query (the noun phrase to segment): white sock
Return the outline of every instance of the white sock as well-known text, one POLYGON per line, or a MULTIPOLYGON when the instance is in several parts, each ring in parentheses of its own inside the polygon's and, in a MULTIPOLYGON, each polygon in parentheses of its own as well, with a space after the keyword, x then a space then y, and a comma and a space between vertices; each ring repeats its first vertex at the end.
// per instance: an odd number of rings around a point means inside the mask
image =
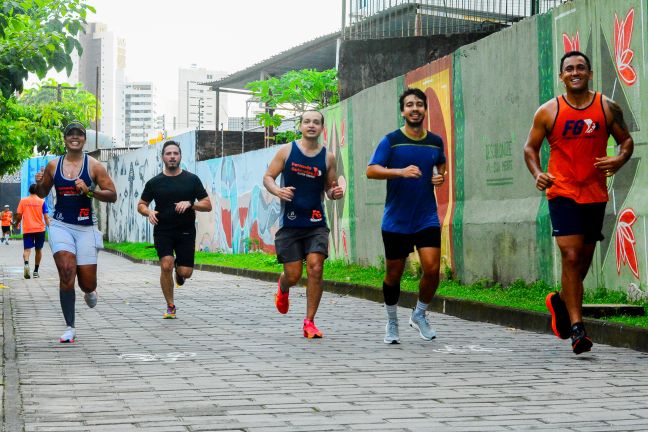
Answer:
POLYGON ((397 305, 385 305, 385 307, 387 314, 389 320, 397 320, 397 305))
POLYGON ((422 315, 424 315, 427 309, 429 304, 423 303, 419 300, 417 300, 417 304, 416 306, 415 313, 422 315))

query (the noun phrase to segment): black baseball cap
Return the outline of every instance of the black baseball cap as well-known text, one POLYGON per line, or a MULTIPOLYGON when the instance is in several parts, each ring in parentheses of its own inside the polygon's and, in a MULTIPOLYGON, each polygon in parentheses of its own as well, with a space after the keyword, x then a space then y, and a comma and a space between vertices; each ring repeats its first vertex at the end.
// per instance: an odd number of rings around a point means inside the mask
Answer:
POLYGON ((64 136, 67 136, 71 131, 75 129, 81 131, 85 137, 86 133, 86 130, 83 124, 79 122, 75 121, 70 123, 65 127, 64 132, 64 136))

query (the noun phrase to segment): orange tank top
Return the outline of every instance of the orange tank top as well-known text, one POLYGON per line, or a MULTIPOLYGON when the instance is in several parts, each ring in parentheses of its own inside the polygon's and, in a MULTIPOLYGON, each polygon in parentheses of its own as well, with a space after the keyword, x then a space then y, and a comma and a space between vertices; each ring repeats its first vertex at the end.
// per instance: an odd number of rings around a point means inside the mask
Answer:
POLYGON ((559 196, 569 198, 580 204, 607 202, 608 196, 606 178, 603 172, 595 167, 596 158, 606 156, 606 151, 609 135, 606 118, 603 108, 603 97, 601 93, 596 92, 591 104, 584 108, 580 109, 572 107, 563 96, 557 97, 558 109, 554 125, 548 136, 550 147, 549 165, 547 171, 555 177, 554 183, 546 192, 548 200, 559 196))
POLYGON ((11 211, 3 211, 2 213, 2 217, 1 222, 2 226, 10 226, 12 222, 13 215, 11 211))

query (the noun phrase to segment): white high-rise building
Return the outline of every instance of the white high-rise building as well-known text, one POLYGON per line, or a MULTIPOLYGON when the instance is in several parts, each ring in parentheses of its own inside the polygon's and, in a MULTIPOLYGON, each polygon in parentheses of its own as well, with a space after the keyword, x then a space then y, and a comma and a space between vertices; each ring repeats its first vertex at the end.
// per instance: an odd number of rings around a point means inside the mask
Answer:
MULTIPOLYGON (((227 73, 222 71, 212 71, 192 65, 192 67, 188 69, 183 68, 179 69, 179 90, 178 107, 177 128, 193 128, 197 130, 216 130, 216 94, 207 86, 199 85, 203 83, 217 80, 227 75, 227 73)), ((219 104, 220 104, 219 121, 227 126, 227 95, 221 92, 219 104)))
POLYGON ((125 84, 124 91, 124 96, 125 136, 124 143, 126 147, 140 147, 148 144, 148 137, 156 131, 156 109, 154 99, 154 88, 152 82, 130 82, 125 84))
POLYGON ((98 96, 100 102, 101 112, 97 125, 89 125, 93 128, 98 128, 99 132, 112 136, 116 146, 123 146, 125 140, 124 133, 125 126, 123 97, 124 93, 124 76, 126 60, 126 44, 124 38, 117 38, 112 32, 108 31, 107 25, 102 23, 90 23, 86 25, 85 33, 79 33, 79 40, 83 48, 83 54, 75 59, 72 77, 84 85, 84 89, 98 96), (99 84, 97 86, 97 76, 99 84))

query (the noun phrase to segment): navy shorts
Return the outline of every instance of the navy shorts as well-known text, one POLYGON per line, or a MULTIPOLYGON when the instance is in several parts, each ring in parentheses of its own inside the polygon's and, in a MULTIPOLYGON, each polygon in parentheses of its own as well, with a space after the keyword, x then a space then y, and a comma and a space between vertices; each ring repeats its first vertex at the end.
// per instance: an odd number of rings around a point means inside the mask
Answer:
POLYGON ((11 230, 11 226, 2 226, 2 232, 3 234, 8 233, 10 233, 11 230))
POLYGON ((382 235, 385 252, 385 256, 386 260, 405 259, 415 248, 419 249, 427 247, 440 248, 441 244, 441 231, 440 227, 429 227, 415 233, 409 234, 397 233, 382 231, 382 235))
POLYGON ((32 249, 30 248, 42 249, 44 244, 45 238, 45 232, 28 233, 23 234, 23 241, 24 249, 32 249))
POLYGON ((309 253, 319 253, 328 258, 329 242, 329 229, 326 227, 315 227, 313 228, 280 228, 275 235, 275 248, 278 262, 282 264, 304 260, 309 253))
POLYGON ((584 235, 584 244, 591 244, 604 239, 602 229, 607 202, 597 203, 580 204, 571 199, 563 197, 557 197, 548 201, 549 211, 553 229, 552 236, 584 235))
POLYGON ((175 256, 175 262, 178 266, 189 267, 194 267, 196 233, 195 228, 190 230, 180 229, 173 231, 154 232, 154 244, 158 257, 162 258, 166 256, 175 256))

